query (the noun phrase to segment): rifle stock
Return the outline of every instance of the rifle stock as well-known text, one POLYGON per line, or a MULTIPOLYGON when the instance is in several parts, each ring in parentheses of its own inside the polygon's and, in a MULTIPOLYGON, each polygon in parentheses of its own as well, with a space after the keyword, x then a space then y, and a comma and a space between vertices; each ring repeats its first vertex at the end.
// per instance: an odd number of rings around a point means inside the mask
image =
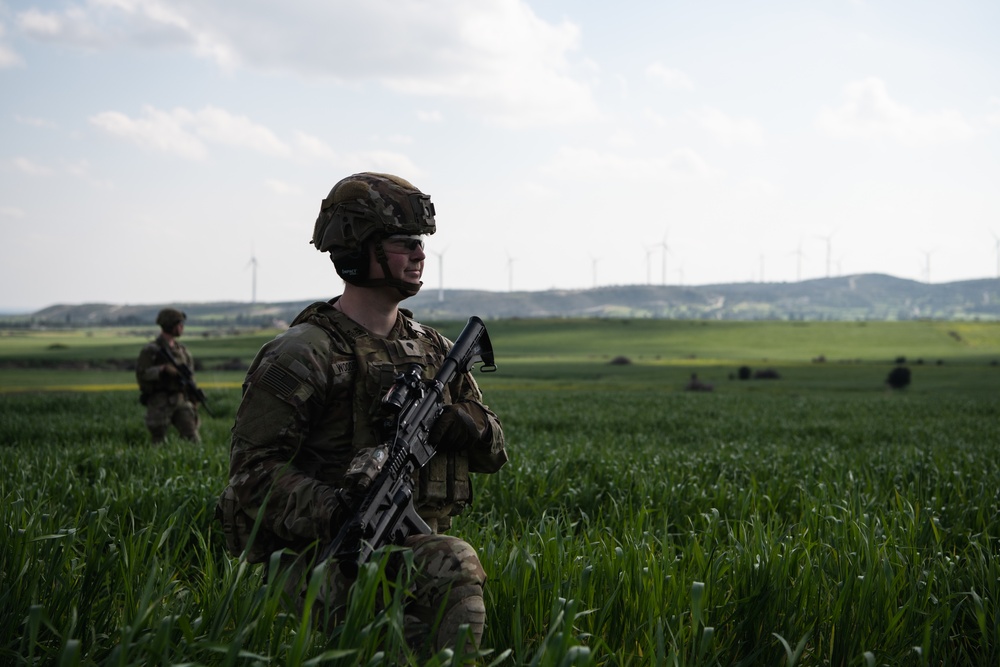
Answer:
POLYGON ((472 316, 433 379, 423 380, 419 366, 412 367, 399 374, 382 401, 384 409, 395 416, 396 431, 387 445, 388 455, 381 469, 365 492, 351 505, 349 518, 343 523, 334 539, 323 548, 321 559, 335 558, 346 575, 354 576, 359 565, 366 562, 375 550, 387 544, 402 544, 406 537, 416 534, 429 534, 433 531, 419 515, 413 504, 413 474, 433 457, 435 450, 429 440, 430 431, 444 408, 443 389, 458 373, 470 372, 478 362, 483 372, 496 371, 491 342, 484 323, 480 318, 472 316))

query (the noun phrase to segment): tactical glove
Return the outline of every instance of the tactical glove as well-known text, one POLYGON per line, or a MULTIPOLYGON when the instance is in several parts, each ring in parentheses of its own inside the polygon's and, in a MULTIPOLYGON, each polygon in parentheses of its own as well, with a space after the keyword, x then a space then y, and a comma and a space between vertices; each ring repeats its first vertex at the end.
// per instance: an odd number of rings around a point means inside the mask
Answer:
POLYGON ((489 423, 483 408, 476 403, 467 401, 454 404, 445 405, 443 410, 430 432, 430 440, 439 450, 463 450, 475 445, 483 440, 489 427, 489 423))
POLYGON ((336 535, 342 525, 348 521, 353 515, 353 508, 358 497, 356 493, 350 490, 339 488, 334 491, 334 495, 336 499, 336 505, 331 518, 331 535, 336 535))

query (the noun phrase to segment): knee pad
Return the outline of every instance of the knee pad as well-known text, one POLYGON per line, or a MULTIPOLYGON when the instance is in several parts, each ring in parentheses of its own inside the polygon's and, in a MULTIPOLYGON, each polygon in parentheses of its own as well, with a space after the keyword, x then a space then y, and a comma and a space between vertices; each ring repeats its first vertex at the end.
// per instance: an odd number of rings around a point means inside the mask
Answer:
POLYGON ((464 637, 464 653, 475 652, 480 646, 485 627, 486 613, 482 587, 479 583, 453 588, 449 593, 446 604, 434 641, 436 651, 445 648, 455 648, 460 637, 464 637))

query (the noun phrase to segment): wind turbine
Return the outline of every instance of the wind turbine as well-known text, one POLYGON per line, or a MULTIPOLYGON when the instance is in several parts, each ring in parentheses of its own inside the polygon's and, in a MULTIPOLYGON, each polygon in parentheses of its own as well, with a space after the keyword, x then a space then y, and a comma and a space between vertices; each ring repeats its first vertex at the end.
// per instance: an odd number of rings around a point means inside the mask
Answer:
POLYGON ((513 292, 513 265, 515 258, 511 257, 509 253, 507 255, 508 283, 508 292, 513 292))
POLYGON ((255 305, 257 296, 257 260, 254 252, 252 251, 251 258, 245 268, 250 267, 252 270, 252 294, 251 305, 255 305))
POLYGON ((439 252, 435 251, 431 251, 438 259, 439 286, 438 299, 439 303, 444 301, 443 287, 444 283, 443 278, 443 260, 444 254, 447 249, 447 247, 439 252))
POLYGON ((796 274, 796 282, 801 282, 801 274, 802 262, 804 255, 802 248, 802 242, 800 237, 797 249, 790 254, 796 255, 797 259, 796 274))
POLYGON ((826 236, 821 236, 817 237, 826 240, 826 276, 827 278, 831 277, 831 266, 832 244, 832 238, 836 232, 832 232, 826 236))
POLYGON ((645 248, 644 247, 646 255, 646 281, 647 285, 651 285, 651 257, 657 246, 652 246, 645 248))
POLYGON ((929 250, 931 251, 924 250, 923 253, 925 257, 925 261, 924 272, 925 282, 929 284, 931 281, 931 261, 930 263, 931 254, 937 250, 929 250))
POLYGON ((847 255, 843 254, 838 257, 836 261, 836 270, 838 277, 843 275, 842 265, 844 258, 847 255))
POLYGON ((1000 279, 1000 237, 996 233, 991 231, 991 235, 992 234, 995 240, 995 251, 997 260, 997 278, 1000 279))
POLYGON ((598 286, 598 282, 597 275, 598 277, 597 269, 600 258, 591 256, 592 263, 593 285, 594 289, 598 286))
POLYGON ((663 239, 664 240, 655 246, 662 249, 662 271, 661 284, 665 286, 667 282, 667 255, 669 251, 669 247, 667 243, 667 233, 665 232, 663 239))

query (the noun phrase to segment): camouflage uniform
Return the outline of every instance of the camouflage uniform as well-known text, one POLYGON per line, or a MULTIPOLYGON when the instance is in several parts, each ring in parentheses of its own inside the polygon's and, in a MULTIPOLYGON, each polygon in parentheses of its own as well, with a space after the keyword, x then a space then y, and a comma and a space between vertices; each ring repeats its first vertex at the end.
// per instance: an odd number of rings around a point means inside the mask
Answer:
MULTIPOLYGON (((297 316, 290 329, 262 347, 247 373, 243 397, 232 432, 230 482, 219 501, 218 511, 231 554, 247 553, 249 562, 264 562, 273 551, 286 548, 299 555, 282 558, 290 583, 287 589, 301 609, 308 573, 315 563, 316 545, 332 540, 343 518, 339 489, 346 487, 345 474, 357 455, 379 444, 373 423, 383 395, 398 373, 411 362, 423 365, 425 378, 433 378, 452 344, 434 330, 415 322, 408 311, 400 309, 395 326, 386 338, 373 336, 332 306, 334 301, 314 304, 297 316), (261 525, 253 543, 247 544, 256 518, 262 514, 261 525)), ((433 643, 446 646, 457 630, 454 619, 479 618, 477 644, 485 615, 481 589, 486 577, 473 548, 458 538, 436 534, 412 536, 407 542, 419 569, 415 602, 408 607, 408 635, 423 632, 423 640, 443 606, 444 615, 433 643)), ((435 531, 443 531, 473 498, 469 472, 493 473, 507 461, 501 425, 495 414, 483 405, 481 392, 470 373, 457 376, 445 389, 445 403, 475 403, 477 443, 459 452, 442 447, 415 479, 415 508, 435 531)), ((345 603, 348 583, 334 566, 322 600, 328 612, 345 603)))
POLYGON ((154 443, 162 443, 171 424, 175 426, 182 437, 193 442, 200 442, 199 428, 200 422, 197 407, 185 395, 180 377, 162 372, 163 365, 169 362, 164 358, 162 347, 169 347, 176 361, 194 369, 193 358, 185 346, 175 339, 171 347, 162 334, 153 341, 144 346, 140 352, 136 365, 136 376, 140 390, 140 400, 147 409, 145 422, 154 443))

